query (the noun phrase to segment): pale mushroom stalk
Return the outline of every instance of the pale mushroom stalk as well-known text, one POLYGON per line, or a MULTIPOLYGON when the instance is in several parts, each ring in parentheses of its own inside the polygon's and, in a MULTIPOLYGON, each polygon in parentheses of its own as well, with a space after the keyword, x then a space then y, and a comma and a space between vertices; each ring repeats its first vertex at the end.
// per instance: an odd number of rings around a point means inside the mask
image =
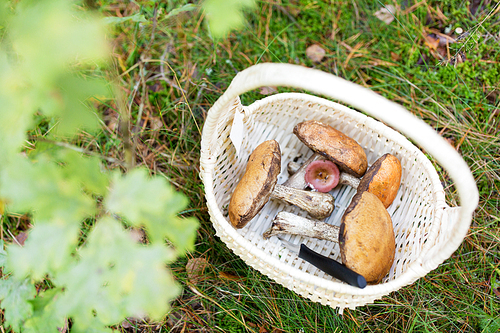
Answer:
POLYGON ((337 242, 339 233, 339 227, 331 225, 325 222, 311 220, 288 212, 282 211, 276 215, 269 229, 263 233, 263 238, 267 239, 271 237, 286 234, 293 235, 297 235, 337 242))
POLYGON ((276 184, 271 194, 271 198, 281 200, 298 207, 308 212, 313 217, 319 219, 323 219, 331 215, 333 211, 335 202, 334 197, 329 194, 325 193, 300 190, 288 187, 278 184, 276 184))

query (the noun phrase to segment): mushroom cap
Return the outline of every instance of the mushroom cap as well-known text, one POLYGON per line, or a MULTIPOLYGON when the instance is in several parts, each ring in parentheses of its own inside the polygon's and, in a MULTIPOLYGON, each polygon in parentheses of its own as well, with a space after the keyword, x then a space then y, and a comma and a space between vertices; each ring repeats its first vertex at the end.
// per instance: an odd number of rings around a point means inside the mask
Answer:
POLYGON ((257 146, 250 156, 246 166, 246 170, 240 181, 233 192, 228 209, 229 218, 233 226, 237 228, 242 228, 257 215, 264 205, 268 202, 271 195, 277 182, 277 178, 281 171, 281 151, 278 142, 274 140, 268 140, 257 146))
POLYGON ((402 172, 400 160, 393 155, 387 153, 381 157, 370 167, 361 180, 357 190, 358 192, 363 191, 367 191, 376 195, 382 202, 386 208, 394 201, 400 186, 402 172))
POLYGON ((393 263, 395 254, 395 239, 392 222, 390 216, 382 203, 373 193, 366 192, 358 192, 353 198, 349 206, 343 216, 339 232, 339 242, 342 262, 349 268, 365 277, 368 283, 379 283, 382 279, 389 271, 393 263))
POLYGON ((368 165, 366 155, 361 146, 354 140, 341 132, 326 124, 313 120, 298 123, 294 128, 293 132, 304 144, 314 151, 322 155, 336 163, 341 170, 357 177, 362 177, 366 171, 368 165))
POLYGON ((315 190, 326 193, 330 191, 338 185, 340 176, 340 172, 336 164, 329 160, 318 160, 314 161, 307 166, 305 174, 305 180, 310 187, 315 190))

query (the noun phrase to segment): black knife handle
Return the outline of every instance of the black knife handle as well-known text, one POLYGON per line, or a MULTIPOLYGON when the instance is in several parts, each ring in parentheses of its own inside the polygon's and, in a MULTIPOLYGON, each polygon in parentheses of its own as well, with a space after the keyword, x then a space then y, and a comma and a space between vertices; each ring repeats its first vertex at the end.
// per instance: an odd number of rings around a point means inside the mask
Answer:
POLYGON ((361 275, 355 272, 348 268, 344 265, 335 260, 322 255, 312 250, 305 245, 301 243, 300 250, 298 256, 318 268, 332 276, 350 285, 355 286, 360 288, 364 288, 367 284, 366 279, 361 275))

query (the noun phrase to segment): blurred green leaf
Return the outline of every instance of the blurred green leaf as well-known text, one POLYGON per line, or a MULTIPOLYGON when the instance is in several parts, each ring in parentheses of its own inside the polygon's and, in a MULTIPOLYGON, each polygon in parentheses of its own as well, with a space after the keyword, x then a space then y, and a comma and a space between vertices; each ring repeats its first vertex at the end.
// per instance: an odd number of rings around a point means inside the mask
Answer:
POLYGON ((137 227, 145 226, 149 238, 152 243, 163 242, 166 236, 181 253, 186 249, 192 249, 194 245, 195 233, 197 222, 191 219, 180 219, 176 214, 187 206, 188 200, 183 194, 177 193, 165 179, 158 177, 149 177, 147 169, 138 168, 123 176, 119 175, 115 177, 108 197, 105 202, 105 207, 112 212, 125 217, 130 224, 137 227), (185 230, 181 231, 185 226, 185 230))
POLYGON ((103 19, 106 24, 117 24, 129 21, 136 22, 144 23, 149 21, 145 18, 145 16, 139 13, 130 16, 122 17, 106 17, 103 19))
POLYGON ((91 107, 88 102, 91 97, 98 96, 104 97, 109 95, 106 81, 95 78, 84 78, 70 73, 60 77, 50 91, 45 93, 52 98, 42 98, 39 103, 40 109, 44 114, 57 120, 57 125, 52 129, 51 134, 67 137, 71 137, 81 130, 94 131, 99 128, 99 117, 91 107))
POLYGON ((172 10, 168 13, 165 15, 163 19, 167 19, 175 16, 181 13, 195 10, 199 8, 199 6, 195 4, 186 4, 186 5, 176 8, 172 10))
POLYGON ((109 47, 105 38, 105 26, 98 17, 93 17, 89 14, 84 12, 76 12, 71 1, 61 0, 51 0, 53 1, 19 2, 16 7, 16 14, 13 18, 9 29, 11 34, 11 40, 14 50, 22 57, 19 63, 22 76, 30 77, 30 84, 41 91, 46 91, 44 87, 50 88, 61 75, 67 73, 69 65, 78 62, 88 63, 105 60, 109 51, 109 47))
POLYGON ((7 261, 7 253, 4 248, 4 241, 0 239, 0 267, 4 267, 7 261))
POLYGON ((42 223, 36 225, 30 230, 29 235, 23 247, 16 244, 11 244, 8 249, 8 267, 18 279, 29 275, 36 280, 42 280, 46 274, 53 275, 61 270, 73 260, 72 255, 77 244, 78 240, 80 227, 79 223, 68 224, 42 223))
POLYGON ((244 10, 253 8, 255 5, 255 0, 241 0, 237 1, 231 0, 205 0, 202 5, 202 7, 205 11, 209 29, 213 37, 217 38, 224 37, 232 30, 237 30, 242 28, 245 23, 245 19, 243 13, 244 10))
POLYGON ((67 178, 73 177, 87 190, 95 194, 102 196, 106 195, 109 184, 109 180, 108 173, 103 170, 102 163, 98 157, 89 156, 85 156, 75 151, 68 149, 64 149, 61 153, 63 157, 64 166, 63 170, 67 178))
POLYGON ((23 325, 23 333, 29 333, 52 332, 56 330, 56 328, 62 329, 65 324, 65 318, 63 314, 57 312, 54 303, 54 299, 56 299, 62 291, 62 288, 54 288, 46 291, 42 291, 32 300, 27 301, 33 305, 33 316, 27 319, 23 325))
POLYGON ((34 297, 36 293, 36 289, 30 282, 28 279, 18 280, 11 277, 5 280, 0 280, 0 295, 1 305, 4 310, 4 313, 6 324, 12 326, 13 330, 20 331, 21 323, 33 314, 33 307, 30 302, 34 297))
POLYGON ((148 313, 153 319, 159 319, 167 312, 169 302, 179 293, 179 288, 175 283, 165 264, 175 259, 173 252, 164 246, 158 245, 145 246, 134 241, 130 233, 126 232, 119 222, 109 217, 104 217, 96 223, 95 227, 91 232, 84 247, 80 252, 80 260, 71 265, 57 277, 57 284, 65 287, 65 293, 57 300, 61 310, 81 325, 91 322, 95 313, 98 320, 107 325, 114 324, 125 316, 138 316, 148 313))
POLYGON ((96 207, 93 199, 82 191, 81 185, 73 178, 66 177, 59 166, 42 154, 37 161, 32 161, 22 156, 18 156, 0 170, 0 194, 7 202, 7 207, 12 211, 21 213, 32 212, 35 219, 42 221, 80 221, 84 218, 95 213, 96 207))

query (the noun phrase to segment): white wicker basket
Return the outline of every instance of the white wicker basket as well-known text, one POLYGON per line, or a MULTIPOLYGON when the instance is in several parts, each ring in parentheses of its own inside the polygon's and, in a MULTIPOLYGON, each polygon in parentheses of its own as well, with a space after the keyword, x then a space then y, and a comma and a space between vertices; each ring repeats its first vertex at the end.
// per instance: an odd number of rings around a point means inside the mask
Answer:
MULTIPOLYGON (((204 185, 208 209, 217 235, 239 256, 249 265, 282 285, 311 300, 342 310, 371 303, 427 274, 450 256, 458 247, 467 233, 478 198, 477 188, 468 166, 456 151, 430 127, 403 108, 367 89, 325 72, 294 65, 266 63, 253 66, 237 74, 228 88, 209 111, 203 130, 201 150, 201 175, 204 185), (396 240, 396 253, 394 263, 389 274, 382 283, 361 289, 343 283, 325 274, 280 246, 280 242, 274 237, 265 241, 261 235, 269 226, 276 213, 283 210, 306 216, 300 209, 271 200, 264 208, 244 229, 235 230, 227 218, 227 207, 232 192, 242 175, 249 155, 258 144, 269 139, 275 139, 280 143, 282 154, 282 172, 277 183, 282 183, 287 177, 286 164, 299 153, 308 157, 312 152, 295 137, 291 130, 299 121, 313 119, 327 123, 354 139, 365 149, 369 165, 382 155, 389 152, 399 158, 403 168, 402 183, 396 199, 388 209, 393 221, 396 240), (239 97, 242 93, 264 86, 286 86, 302 89, 340 101, 380 120, 375 120, 353 109, 313 95, 300 93, 281 93, 256 101, 249 106, 242 106, 239 97), (459 195, 461 207, 449 207, 445 201, 444 191, 434 167, 422 152, 407 139, 412 140, 434 158, 449 174, 459 195), (235 112, 244 113, 244 134, 239 157, 229 137, 235 112)), ((340 260, 339 248, 336 243, 297 236, 285 238, 295 243, 302 242, 321 254, 340 260)), ((325 221, 337 226, 355 190, 345 186, 332 192, 336 199, 335 212, 325 221)))

